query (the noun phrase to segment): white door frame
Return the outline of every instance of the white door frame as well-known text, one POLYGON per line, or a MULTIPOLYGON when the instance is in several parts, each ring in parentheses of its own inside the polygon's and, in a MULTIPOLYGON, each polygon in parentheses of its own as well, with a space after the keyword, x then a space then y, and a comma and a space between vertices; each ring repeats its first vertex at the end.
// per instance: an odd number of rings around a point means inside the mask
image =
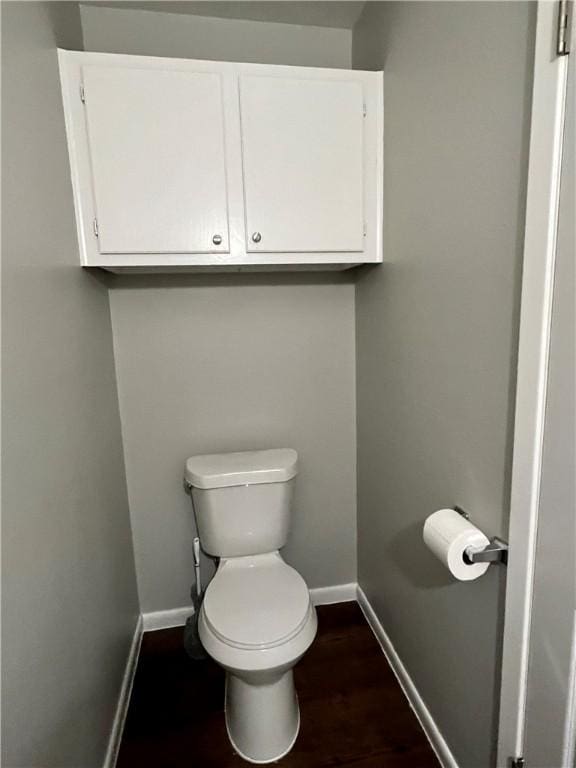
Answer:
POLYGON ((510 551, 507 577, 497 764, 498 768, 509 768, 510 758, 523 756, 530 631, 540 490, 555 259, 568 57, 556 55, 558 2, 538 1, 532 105, 522 289, 509 532, 510 551))

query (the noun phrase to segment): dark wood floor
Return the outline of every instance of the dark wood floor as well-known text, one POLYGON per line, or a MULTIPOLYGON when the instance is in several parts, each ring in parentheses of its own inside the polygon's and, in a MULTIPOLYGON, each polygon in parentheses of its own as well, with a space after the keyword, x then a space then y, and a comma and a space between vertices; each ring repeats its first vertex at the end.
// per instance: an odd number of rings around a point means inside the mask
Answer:
MULTIPOLYGON (((313 768, 343 766, 354 768, 438 768, 438 763, 420 727, 357 604, 346 603, 318 608, 319 630, 315 642, 295 669, 295 680, 300 702, 302 724, 299 737, 291 753, 278 763, 284 768, 313 768)), ((182 628, 145 634, 118 761, 116 768, 245 768, 248 764, 234 753, 226 735, 223 710, 224 674, 213 661, 192 662, 182 648, 182 628)))

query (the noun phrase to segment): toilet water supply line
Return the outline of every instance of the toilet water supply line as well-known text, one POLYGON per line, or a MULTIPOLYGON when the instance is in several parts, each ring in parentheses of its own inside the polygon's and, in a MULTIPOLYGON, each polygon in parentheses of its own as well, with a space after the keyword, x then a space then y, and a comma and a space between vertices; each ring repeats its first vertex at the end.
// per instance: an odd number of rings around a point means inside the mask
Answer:
POLYGON ((202 591, 200 568, 200 542, 199 537, 195 537, 193 541, 193 552, 194 566, 196 590, 197 603, 199 608, 202 591))
POLYGON ((197 536, 193 541, 193 553, 195 577, 195 595, 193 588, 191 591, 191 597, 193 605, 193 612, 186 621, 183 636, 183 644, 186 652, 193 661, 200 661, 206 658, 206 653, 202 645, 199 635, 199 615, 202 598, 202 588, 200 574, 200 542, 197 536))

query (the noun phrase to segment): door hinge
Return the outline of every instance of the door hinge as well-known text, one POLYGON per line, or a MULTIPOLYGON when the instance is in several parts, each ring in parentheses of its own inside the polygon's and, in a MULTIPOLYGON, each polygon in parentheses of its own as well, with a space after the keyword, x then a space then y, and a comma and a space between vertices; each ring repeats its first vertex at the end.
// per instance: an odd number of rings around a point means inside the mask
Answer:
POLYGON ((510 758, 510 768, 525 768, 525 761, 523 757, 517 757, 513 758, 510 758))
POLYGON ((570 37, 572 10, 573 3, 572 0, 559 0, 557 39, 557 54, 560 56, 566 55, 570 53, 570 37))
POLYGON ((366 102, 363 102, 363 117, 366 117, 367 113, 367 107, 366 102))
POLYGON ((82 84, 80 84, 80 90, 79 88, 80 94, 80 98, 82 103, 85 103, 85 92, 84 85, 82 84))
POLYGON ((367 226, 366 222, 363 222, 363 236, 366 237, 367 233, 367 226))
POLYGON ((97 237, 99 236, 99 232, 97 219, 95 217, 93 220, 93 228, 94 236, 97 237))

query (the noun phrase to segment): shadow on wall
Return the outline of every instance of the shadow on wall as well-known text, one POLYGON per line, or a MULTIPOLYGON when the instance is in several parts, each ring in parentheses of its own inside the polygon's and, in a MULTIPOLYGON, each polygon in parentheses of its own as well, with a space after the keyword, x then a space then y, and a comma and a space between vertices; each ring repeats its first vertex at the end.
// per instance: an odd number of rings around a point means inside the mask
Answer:
POLYGON ((425 546, 422 537, 423 521, 417 521, 405 527, 389 541, 386 547, 387 558, 401 571, 403 576, 415 587, 426 590, 439 588, 448 586, 454 582, 448 571, 425 546))
POLYGON ((303 270, 288 272, 273 271, 265 272, 224 272, 186 273, 182 272, 155 274, 141 274, 135 273, 115 274, 93 267, 83 268, 95 276, 110 288, 136 290, 199 287, 217 287, 327 285, 355 284, 357 277, 357 269, 327 272, 319 272, 303 270))

